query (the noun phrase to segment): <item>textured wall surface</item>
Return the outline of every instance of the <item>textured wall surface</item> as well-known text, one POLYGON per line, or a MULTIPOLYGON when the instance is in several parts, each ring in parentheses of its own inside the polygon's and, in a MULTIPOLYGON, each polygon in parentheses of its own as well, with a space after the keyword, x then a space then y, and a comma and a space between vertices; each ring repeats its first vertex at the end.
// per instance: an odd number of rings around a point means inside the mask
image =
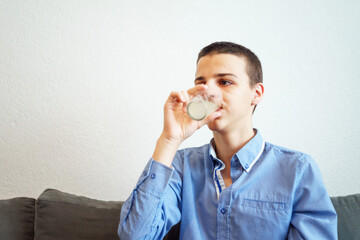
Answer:
MULTIPOLYGON (((150 156, 162 129, 162 107, 170 91, 187 89, 193 85, 196 55, 202 47, 214 41, 229 40, 243 44, 253 50, 261 59, 264 70, 265 96, 254 117, 254 127, 258 128, 267 141, 311 154, 317 162, 330 195, 342 195, 360 192, 359 103, 360 75, 360 1, 311 1, 217 1, 177 1, 173 0, 141 1, 33 0, 0 0, 0 198, 23 196, 36 197, 47 187, 106 200, 126 199, 150 156)), ((205 126, 184 143, 182 147, 202 145, 210 140, 212 134, 205 126)))

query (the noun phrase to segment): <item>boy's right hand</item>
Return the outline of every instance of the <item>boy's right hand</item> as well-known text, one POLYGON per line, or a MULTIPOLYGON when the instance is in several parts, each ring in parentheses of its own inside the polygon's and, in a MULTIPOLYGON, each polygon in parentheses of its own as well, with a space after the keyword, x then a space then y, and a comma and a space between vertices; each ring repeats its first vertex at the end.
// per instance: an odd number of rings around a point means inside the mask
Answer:
POLYGON ((164 106, 164 126, 163 131, 157 143, 155 151, 153 155, 153 159, 162 163, 166 165, 171 166, 172 160, 178 148, 182 142, 193 134, 197 130, 206 124, 221 116, 221 112, 216 112, 201 121, 195 121, 189 117, 186 111, 186 107, 191 98, 195 96, 198 91, 206 90, 207 86, 205 85, 198 85, 186 91, 176 92, 172 92, 168 98, 164 106))

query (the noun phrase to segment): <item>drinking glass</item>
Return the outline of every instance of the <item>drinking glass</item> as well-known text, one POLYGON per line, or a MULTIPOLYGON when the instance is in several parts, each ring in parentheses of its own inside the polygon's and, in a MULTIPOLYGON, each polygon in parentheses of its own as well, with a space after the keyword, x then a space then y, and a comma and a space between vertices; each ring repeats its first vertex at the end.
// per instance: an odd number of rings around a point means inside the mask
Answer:
POLYGON ((209 87, 205 90, 198 91, 196 95, 188 102, 187 107, 187 113, 193 120, 200 121, 204 119, 222 107, 223 99, 221 91, 217 88, 213 87, 213 88, 209 87))

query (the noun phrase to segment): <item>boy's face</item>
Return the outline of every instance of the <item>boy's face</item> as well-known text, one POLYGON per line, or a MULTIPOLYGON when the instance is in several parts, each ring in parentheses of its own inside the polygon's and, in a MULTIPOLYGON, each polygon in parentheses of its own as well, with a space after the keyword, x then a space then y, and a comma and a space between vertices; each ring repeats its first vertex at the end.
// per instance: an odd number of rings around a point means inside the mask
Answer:
POLYGON ((240 130, 251 126, 252 122, 252 113, 254 105, 261 101, 262 93, 259 99, 257 87, 250 87, 249 78, 246 71, 246 62, 244 58, 229 54, 214 54, 205 56, 199 59, 196 72, 195 81, 195 85, 204 84, 221 89, 223 96, 223 107, 221 111, 222 115, 212 122, 208 124, 209 129, 216 132, 228 132, 240 130))

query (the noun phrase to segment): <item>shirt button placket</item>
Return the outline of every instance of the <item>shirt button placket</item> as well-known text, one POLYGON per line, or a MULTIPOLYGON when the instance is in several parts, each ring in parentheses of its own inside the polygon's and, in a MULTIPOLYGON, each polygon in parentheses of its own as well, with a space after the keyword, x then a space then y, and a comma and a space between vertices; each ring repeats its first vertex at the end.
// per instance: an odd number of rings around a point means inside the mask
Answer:
POLYGON ((221 195, 219 199, 218 205, 217 224, 218 233, 217 234, 217 239, 229 239, 229 233, 230 235, 229 228, 229 208, 231 193, 231 185, 230 187, 225 189, 221 195))
POLYGON ((218 221, 218 230, 217 239, 228 239, 228 230, 227 215, 227 211, 225 207, 221 207, 219 208, 218 221))

